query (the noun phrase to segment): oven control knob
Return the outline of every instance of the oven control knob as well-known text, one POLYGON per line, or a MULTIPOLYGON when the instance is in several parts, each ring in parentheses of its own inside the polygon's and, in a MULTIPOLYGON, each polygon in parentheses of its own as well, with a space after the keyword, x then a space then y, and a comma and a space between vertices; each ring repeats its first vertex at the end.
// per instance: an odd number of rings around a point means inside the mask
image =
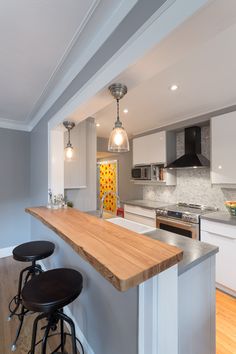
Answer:
POLYGON ((190 222, 191 220, 191 216, 188 214, 183 214, 182 219, 185 221, 190 222))
POLYGON ((163 216, 167 216, 167 210, 163 210, 162 213, 163 216))
POLYGON ((156 209, 156 215, 160 215, 160 212, 162 212, 158 209, 156 209))

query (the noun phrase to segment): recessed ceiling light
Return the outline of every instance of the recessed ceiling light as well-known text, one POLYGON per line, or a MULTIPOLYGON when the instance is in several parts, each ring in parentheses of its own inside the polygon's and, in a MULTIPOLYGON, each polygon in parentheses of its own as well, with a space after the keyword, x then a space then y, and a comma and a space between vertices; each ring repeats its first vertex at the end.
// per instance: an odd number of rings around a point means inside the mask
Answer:
POLYGON ((126 115, 128 113, 128 109, 124 109, 123 111, 126 115))
POLYGON ((172 86, 171 84, 170 90, 173 91, 177 90, 178 88, 179 87, 175 84, 173 84, 172 86))
POLYGON ((100 127, 100 123, 96 123, 96 127, 100 127))

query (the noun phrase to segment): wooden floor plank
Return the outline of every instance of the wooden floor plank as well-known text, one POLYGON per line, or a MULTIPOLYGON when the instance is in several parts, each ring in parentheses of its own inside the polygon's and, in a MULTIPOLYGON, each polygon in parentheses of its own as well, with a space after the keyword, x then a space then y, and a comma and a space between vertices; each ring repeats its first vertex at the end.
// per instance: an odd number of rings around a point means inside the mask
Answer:
POLYGON ((216 292, 216 349, 217 347, 216 354, 236 354, 236 300, 235 298, 224 293, 218 290, 216 292))

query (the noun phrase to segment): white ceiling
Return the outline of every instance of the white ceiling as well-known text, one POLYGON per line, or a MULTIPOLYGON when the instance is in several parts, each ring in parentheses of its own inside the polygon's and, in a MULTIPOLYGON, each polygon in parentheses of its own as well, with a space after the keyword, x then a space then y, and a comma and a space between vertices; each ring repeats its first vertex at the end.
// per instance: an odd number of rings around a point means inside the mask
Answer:
MULTIPOLYGON (((114 80, 127 84, 129 90, 127 95, 120 102, 122 109, 128 108, 129 113, 125 115, 121 111, 121 119, 128 133, 132 135, 170 124, 231 105, 236 104, 236 90, 235 86, 236 66, 236 48, 235 44, 236 32, 236 0, 230 0, 214 0, 207 7, 200 11, 178 28, 140 61, 136 63, 114 80), (179 84, 179 89, 174 92, 170 91, 169 86, 174 83, 179 84)), ((99 136, 107 137, 113 126, 116 116, 116 104, 105 87, 97 96, 95 106, 100 108, 89 112, 101 126, 97 130, 99 136)), ((79 121, 85 113, 83 106, 75 112, 72 118, 79 121)))
POLYGON ((27 123, 31 113, 55 73, 70 49, 73 43, 74 39, 78 36, 84 25, 94 11, 99 1, 94 0, 0 0, 0 114, 0 121, 14 124, 27 123))

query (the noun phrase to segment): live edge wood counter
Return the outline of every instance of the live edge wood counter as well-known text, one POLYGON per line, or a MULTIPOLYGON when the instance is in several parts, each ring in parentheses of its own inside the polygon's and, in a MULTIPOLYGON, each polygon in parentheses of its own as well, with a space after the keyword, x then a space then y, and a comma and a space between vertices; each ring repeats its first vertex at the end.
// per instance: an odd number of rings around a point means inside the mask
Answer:
POLYGON ((133 287, 154 276, 179 262, 183 256, 183 252, 176 247, 168 245, 156 240, 151 239, 144 235, 141 235, 103 220, 71 208, 54 210, 42 207, 27 208, 25 211, 38 219, 52 230, 66 242, 85 260, 89 263, 105 278, 116 288, 120 291, 125 291, 133 287))

